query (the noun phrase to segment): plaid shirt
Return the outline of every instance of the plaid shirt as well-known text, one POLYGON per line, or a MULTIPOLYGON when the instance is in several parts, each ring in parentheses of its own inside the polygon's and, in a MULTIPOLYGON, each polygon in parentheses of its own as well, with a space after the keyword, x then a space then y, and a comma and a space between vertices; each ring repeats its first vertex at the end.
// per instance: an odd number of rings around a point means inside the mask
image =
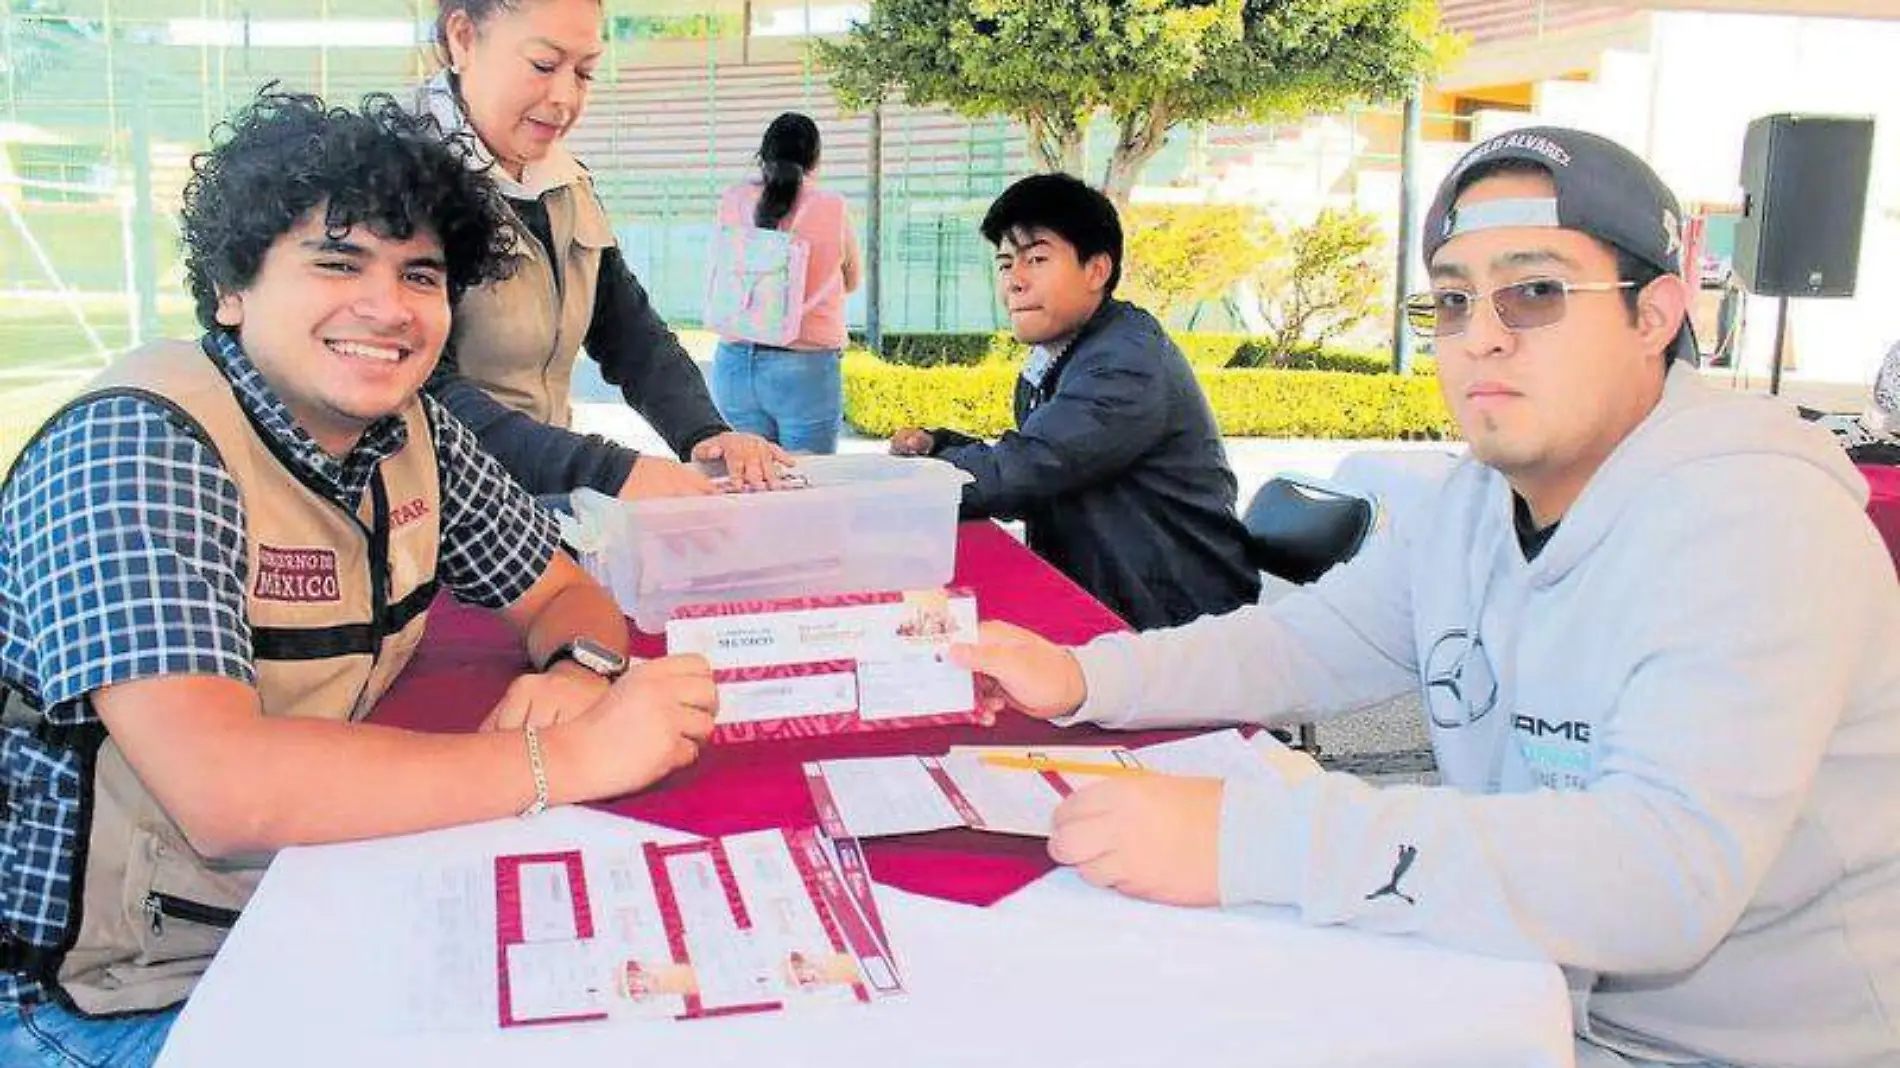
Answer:
MULTIPOLYGON (((214 675, 256 684, 246 606, 246 520, 238 487, 209 449, 162 409, 137 397, 113 396, 80 403, 52 422, 19 459, 0 496, 0 679, 34 698, 49 723, 64 727, 98 723, 86 696, 104 686, 168 674, 214 675)), ((76 753, 44 740, 30 725, 0 725, 0 938, 41 948, 59 945, 71 917, 73 857, 80 838, 81 769, 76 753)), ((462 600, 495 609, 514 602, 545 572, 557 545, 554 521, 479 446, 466 428, 426 396, 442 484, 440 581, 462 600)), ((346 458, 331 458, 301 429, 230 334, 213 331, 203 345, 230 380, 241 406, 299 469, 343 508, 355 511, 378 464, 406 444, 406 426, 393 415, 372 425, 346 458)), ((27 976, 0 972, 0 1001, 37 1001, 45 992, 27 976)))

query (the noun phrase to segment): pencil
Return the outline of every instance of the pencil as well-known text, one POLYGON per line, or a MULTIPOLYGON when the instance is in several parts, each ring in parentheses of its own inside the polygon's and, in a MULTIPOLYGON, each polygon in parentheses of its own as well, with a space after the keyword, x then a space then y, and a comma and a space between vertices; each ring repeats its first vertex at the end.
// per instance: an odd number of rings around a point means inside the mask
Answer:
POLYGON ((1006 769, 1105 776, 1141 776, 1158 774, 1147 769, 1110 762, 1098 762, 1074 760, 1054 759, 1004 754, 987 754, 980 757, 980 762, 986 765, 1006 769))

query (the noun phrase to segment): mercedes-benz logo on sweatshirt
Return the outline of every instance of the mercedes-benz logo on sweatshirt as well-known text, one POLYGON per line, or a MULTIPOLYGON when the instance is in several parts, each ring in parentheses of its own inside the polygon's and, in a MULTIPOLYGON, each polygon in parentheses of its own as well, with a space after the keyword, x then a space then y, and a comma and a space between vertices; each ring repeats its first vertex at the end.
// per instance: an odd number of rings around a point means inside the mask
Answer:
POLYGON ((1495 708, 1498 700, 1498 687, 1481 638, 1459 627, 1440 634, 1431 648, 1425 664, 1424 689, 1428 713, 1435 725, 1448 730, 1475 724, 1495 708))

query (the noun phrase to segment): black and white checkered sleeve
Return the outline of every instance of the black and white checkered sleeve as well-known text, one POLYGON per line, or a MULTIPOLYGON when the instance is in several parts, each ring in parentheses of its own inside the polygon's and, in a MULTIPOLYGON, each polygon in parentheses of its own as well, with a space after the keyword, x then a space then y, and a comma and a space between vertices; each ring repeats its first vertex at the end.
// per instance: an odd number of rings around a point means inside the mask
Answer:
POLYGON ((51 711, 68 709, 78 698, 106 685, 162 675, 207 673, 255 684, 250 634, 244 606, 246 543, 240 493, 212 450, 160 408, 142 399, 116 395, 82 405, 58 420, 20 460, 4 503, 4 521, 15 532, 12 568, 21 619, 35 649, 41 699, 51 711))
POLYGON ((532 587, 546 571, 559 544, 556 519, 536 502, 479 443, 471 431, 431 397, 424 396, 434 434, 442 485, 442 542, 438 568, 439 578, 460 600, 488 608, 502 608, 516 601, 532 587))

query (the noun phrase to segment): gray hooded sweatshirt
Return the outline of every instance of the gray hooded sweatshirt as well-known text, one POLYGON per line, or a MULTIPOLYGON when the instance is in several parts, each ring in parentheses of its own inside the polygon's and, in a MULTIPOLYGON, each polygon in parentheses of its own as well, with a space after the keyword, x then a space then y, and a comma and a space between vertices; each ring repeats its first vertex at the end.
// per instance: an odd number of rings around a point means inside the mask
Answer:
POLYGON ((1243 720, 1277 725, 1327 717, 1411 690, 1422 692, 1445 787, 1377 789, 1337 772, 1293 782, 1228 784, 1220 818, 1222 900, 1295 905, 1308 921, 1419 935, 1450 947, 1561 964, 1571 985, 1577 1035, 1603 1048, 1655 1060, 1812 1068, 1900 1064, 1900 650, 1900 584, 1864 508, 1867 486, 1830 439, 1774 401, 1715 392, 1681 367, 1671 372, 1660 404, 1598 471, 1540 554, 1527 562, 1514 532, 1511 492, 1499 473, 1468 460, 1447 478, 1429 514, 1291 598, 1170 630, 1102 638, 1079 651, 1090 698, 1076 718, 1119 728, 1243 720))

